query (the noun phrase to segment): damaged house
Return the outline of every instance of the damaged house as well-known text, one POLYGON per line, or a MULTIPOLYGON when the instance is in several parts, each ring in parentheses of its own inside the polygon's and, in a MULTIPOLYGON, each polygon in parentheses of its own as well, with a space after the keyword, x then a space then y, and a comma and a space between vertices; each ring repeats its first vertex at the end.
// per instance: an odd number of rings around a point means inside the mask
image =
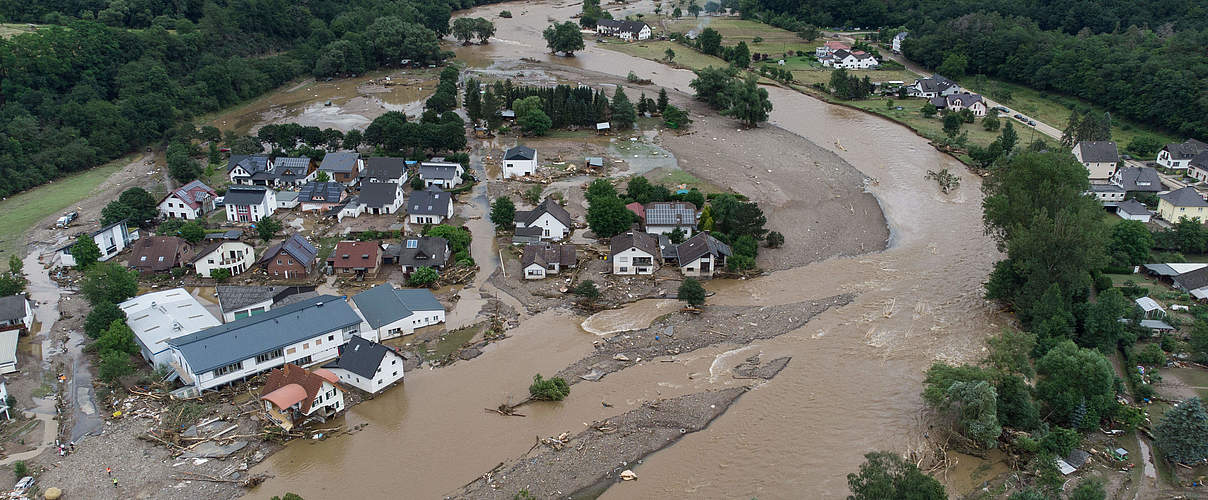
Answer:
POLYGON ((325 421, 345 408, 342 388, 338 387, 339 378, 329 370, 320 368, 310 371, 293 364, 288 364, 269 373, 265 384, 261 390, 261 397, 267 417, 286 431, 312 420, 325 421))

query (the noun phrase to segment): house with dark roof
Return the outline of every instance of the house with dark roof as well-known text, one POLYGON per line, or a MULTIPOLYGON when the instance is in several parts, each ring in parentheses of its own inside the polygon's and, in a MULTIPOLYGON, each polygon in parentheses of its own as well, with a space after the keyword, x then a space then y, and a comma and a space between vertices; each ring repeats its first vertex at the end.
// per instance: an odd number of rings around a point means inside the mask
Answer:
POLYGON ((0 331, 13 330, 27 330, 32 327, 34 320, 34 313, 32 308, 32 304, 24 294, 16 294, 10 296, 0 297, 0 331))
POLYGON ((372 394, 378 393, 404 378, 404 358, 395 350, 384 345, 355 336, 341 348, 339 358, 323 366, 337 375, 342 383, 352 386, 372 394))
POLYGON ((218 387, 234 381, 245 379, 288 363, 307 366, 326 361, 338 356, 338 348, 359 331, 363 321, 341 296, 322 295, 177 338, 167 341, 173 352, 171 365, 186 386, 191 386, 198 392, 218 387))
POLYGON ((543 279, 551 275, 557 275, 563 270, 577 267, 576 249, 574 245, 566 244, 539 243, 525 246, 520 263, 524 278, 528 280, 543 279))
POLYGON ((684 276, 710 278, 720 269, 725 266, 726 259, 732 255, 732 251, 730 247, 713 237, 708 232, 701 232, 679 244, 677 248, 678 260, 681 272, 684 276))
POLYGON ((1136 220, 1142 222, 1149 222, 1151 218, 1151 212, 1146 205, 1139 202, 1134 199, 1124 201, 1118 204, 1116 208, 1116 214, 1121 218, 1127 220, 1136 220))
POLYGON ((187 264, 193 255, 193 248, 188 242, 178 236, 150 236, 142 238, 131 245, 132 251, 127 261, 127 266, 138 271, 142 274, 150 274, 167 272, 174 268, 187 264))
POLYGON ((901 46, 902 42, 908 37, 908 32, 898 32, 893 38, 891 42, 891 51, 897 54, 901 54, 902 51, 901 46))
POLYGON ((443 238, 431 236, 403 237, 399 244, 390 244, 386 251, 391 262, 400 265, 405 273, 409 274, 421 267, 430 267, 439 271, 443 269, 447 262, 450 255, 448 241, 443 238))
MULTIPOLYGON (((318 165, 316 161, 308 157, 278 157, 273 160, 273 167, 271 172, 266 172, 265 181, 276 187, 295 187, 303 185, 313 180, 317 173, 318 165)), ((253 176, 254 183, 257 176, 253 176)))
POLYGON ((229 272, 230 276, 235 276, 251 269, 255 262, 254 249, 251 245, 237 240, 210 240, 203 246, 198 248, 189 262, 194 268, 198 276, 205 277, 211 277, 216 270, 224 269, 229 272))
POLYGON ((333 208, 342 204, 348 195, 343 184, 333 181, 324 182, 309 182, 298 191, 298 198, 300 210, 304 212, 313 211, 326 212, 333 208))
POLYGON ((374 276, 378 273, 382 262, 381 251, 376 241, 339 241, 327 260, 327 268, 329 273, 340 275, 352 275, 357 277, 374 276))
POLYGON ((534 174, 538 163, 536 149, 521 145, 517 145, 506 150, 504 154, 502 165, 502 174, 505 179, 508 178, 529 176, 534 174))
POLYGON ((168 193, 158 204, 158 210, 161 218, 166 219, 177 218, 189 220, 194 220, 213 210, 217 193, 199 180, 194 180, 168 193))
POLYGON ((559 241, 569 236, 573 230, 573 219, 567 210, 551 197, 548 197, 532 210, 526 211, 515 211, 514 225, 518 233, 522 229, 526 230, 526 234, 533 231, 533 228, 540 228, 541 232, 538 238, 548 240, 559 241))
POLYGON ((1188 162, 1187 174, 1197 180, 1204 181, 1208 178, 1208 150, 1205 150, 1191 158, 1188 162))
POLYGON ((694 234, 697 228, 698 214, 696 207, 690 202, 652 202, 643 207, 642 213, 645 232, 653 234, 669 234, 677 228, 684 232, 686 237, 694 234))
MULTIPOLYGON (((102 253, 97 261, 107 261, 125 249, 134 241, 138 239, 138 233, 129 231, 126 221, 124 220, 104 226, 89 234, 102 253)), ((55 250, 61 266, 66 267, 74 267, 77 263, 71 253, 71 248, 77 240, 78 236, 69 239, 70 243, 55 250)))
POLYGON ((818 58, 829 55, 839 50, 851 50, 850 44, 835 40, 828 41, 815 49, 815 57, 818 58))
POLYGON ((929 77, 916 80, 914 84, 908 88, 909 93, 914 96, 929 99, 939 96, 944 96, 954 94, 963 90, 954 82, 938 74, 934 74, 929 77))
POLYGON ((613 36, 627 41, 640 40, 646 40, 650 38, 652 34, 651 27, 646 23, 639 21, 604 19, 602 18, 597 21, 596 30, 597 34, 604 36, 613 36))
POLYGON ((367 181, 361 185, 361 190, 358 196, 359 203, 363 206, 366 213, 373 215, 393 214, 398 212, 404 201, 403 190, 404 184, 397 182, 385 182, 367 181))
POLYGON ((361 331, 358 335, 369 340, 376 342, 414 333, 416 329, 445 322, 445 310, 429 289, 397 289, 388 283, 377 286, 353 296, 352 301, 360 315, 366 321, 368 328, 361 331))
POLYGON ((1089 173, 1089 178, 1093 180, 1101 180, 1110 179, 1115 172, 1117 164, 1120 160, 1116 144, 1111 141, 1079 141, 1074 147, 1072 151, 1077 160, 1085 166, 1089 173))
POLYGON ((361 174, 361 182, 372 182, 405 184, 408 179, 407 161, 405 158, 387 157, 372 157, 364 160, 365 169, 361 174))
POLYGON ((1191 186, 1187 186, 1179 189, 1158 195, 1159 201, 1157 213, 1162 219, 1175 224, 1184 217, 1201 223, 1208 222, 1208 203, 1200 193, 1191 186))
POLYGON ((338 385, 339 379, 335 373, 324 368, 320 368, 310 371, 291 363, 270 372, 260 393, 266 416, 269 420, 287 431, 311 421, 324 422, 346 408, 343 391, 338 385))
POLYGON ((453 217, 453 206, 452 197, 449 193, 434 187, 427 190, 419 191, 413 191, 405 204, 408 219, 411 224, 440 224, 445 220, 453 217))
POLYGON ((294 279, 303 278, 310 275, 314 268, 318 252, 316 247, 296 233, 291 235, 281 242, 273 245, 268 248, 257 263, 268 275, 285 279, 294 279))
POLYGON ((1126 192, 1121 186, 1105 181, 1097 181, 1090 184, 1089 189, 1085 194, 1091 195, 1098 201, 1107 206, 1111 206, 1125 200, 1126 192))
POLYGON ((1190 160, 1200 154, 1208 150, 1208 144, 1195 139, 1189 139, 1182 143, 1172 143, 1168 144, 1159 151, 1156 160, 1157 164, 1166 168, 1175 169, 1179 170, 1188 168, 1190 160))
POLYGON ((1127 192, 1136 192, 1157 193, 1164 190, 1159 175, 1156 169, 1149 167, 1141 167, 1127 166, 1118 169, 1113 175, 1111 180, 1112 184, 1120 187, 1127 192))
POLYGON ((652 274, 656 271, 661 263, 662 254, 655 236, 643 232, 632 231, 617 235, 610 238, 610 253, 609 257, 612 262, 612 272, 619 275, 652 274))
POLYGON ((237 223, 253 223, 270 216, 275 212, 277 205, 274 190, 261 186, 233 186, 228 188, 223 201, 225 208, 228 222, 237 223))
POLYGON ((850 50, 839 49, 825 56, 819 57, 819 61, 823 66, 828 67, 848 69, 868 69, 875 68, 880 64, 874 56, 867 52, 859 50, 849 51, 850 50))
POLYGON ((969 109, 974 116, 979 117, 984 117, 988 111, 984 100, 981 95, 969 93, 960 92, 951 94, 938 96, 931 98, 930 101, 938 110, 946 110, 954 112, 958 112, 964 109, 969 109))
POLYGON ((424 182, 426 188, 438 187, 442 189, 451 189, 462 182, 462 176, 465 172, 464 168, 460 163, 438 162, 422 162, 419 168, 419 176, 424 182))
POLYGON ((359 173, 364 167, 364 162, 358 153, 352 152, 330 152, 325 155, 317 170, 326 173, 331 181, 339 182, 347 186, 352 186, 356 184, 359 178, 359 173))
MULTIPOLYGON (((272 170, 272 159, 265 155, 231 155, 228 161, 228 176, 232 184, 237 185, 253 185, 253 177, 258 173, 268 172, 272 170)), ((261 186, 265 185, 263 178, 261 178, 261 186)))
POLYGON ((315 297, 315 286, 258 286, 220 285, 215 288, 215 295, 218 300, 223 322, 226 323, 268 311, 275 307, 280 307, 295 302, 315 297))

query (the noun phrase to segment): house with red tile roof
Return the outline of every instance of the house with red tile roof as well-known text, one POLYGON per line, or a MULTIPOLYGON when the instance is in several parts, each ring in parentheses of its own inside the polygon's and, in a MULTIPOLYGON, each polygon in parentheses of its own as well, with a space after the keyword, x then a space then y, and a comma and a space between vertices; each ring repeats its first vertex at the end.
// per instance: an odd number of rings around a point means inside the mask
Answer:
POLYGON ((382 260, 382 252, 376 241, 340 241, 328 258, 327 263, 328 272, 340 275, 354 275, 359 277, 376 275, 380 268, 382 260))
POLYGON ((190 220, 197 219, 214 209, 214 201, 217 196, 215 191, 200 181, 194 180, 167 194, 158 205, 159 215, 164 219, 176 218, 190 220))
POLYGON ((267 417, 286 431, 311 420, 324 421, 345 408, 343 391, 338 385, 339 377, 329 369, 321 368, 310 371, 294 364, 286 364, 282 368, 271 371, 261 391, 261 397, 267 417))

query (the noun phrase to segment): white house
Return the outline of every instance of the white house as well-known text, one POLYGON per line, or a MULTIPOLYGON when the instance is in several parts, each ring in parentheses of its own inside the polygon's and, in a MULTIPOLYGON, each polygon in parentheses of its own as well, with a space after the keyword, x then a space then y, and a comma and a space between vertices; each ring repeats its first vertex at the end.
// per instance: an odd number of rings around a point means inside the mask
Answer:
POLYGON ((530 230, 534 228, 540 228, 539 239, 559 241, 569 236, 573 228, 573 220, 569 212, 552 198, 547 198, 532 211, 516 211, 514 221, 515 228, 530 230))
POLYGON ((12 373, 17 371, 17 347, 20 334, 20 330, 16 329, 0 330, 0 374, 12 373))
POLYGON ((957 93, 962 91, 961 87, 954 82, 938 74, 933 74, 930 77, 916 80, 912 86, 908 87, 910 93, 915 96, 930 99, 939 96, 945 96, 957 93))
POLYGON ((398 212, 404 201, 403 190, 404 184, 397 182, 379 182, 367 181, 362 184, 358 200, 360 204, 365 207, 365 212, 372 215, 391 214, 398 212))
POLYGON ((420 178, 424 181, 425 187, 438 187, 442 189, 451 189, 461 183, 464 172, 464 167, 459 163, 433 162, 425 162, 420 164, 419 171, 420 178))
POLYGON ((1152 216, 1152 213, 1147 206, 1135 200, 1128 200, 1117 204, 1116 214, 1121 218, 1127 220, 1136 220, 1142 222, 1149 222, 1152 216))
POLYGON ((903 41, 907 38, 908 34, 907 32, 898 32, 894 37, 891 43, 893 52, 899 54, 902 52, 901 45, 903 41))
POLYGON ((231 155, 228 161, 228 175, 230 180, 233 185, 253 185, 252 177, 257 174, 262 174, 273 170, 273 163, 270 157, 262 155, 231 155))
MULTIPOLYGON (((123 220, 103 227, 90 234, 101 252, 98 261, 106 261, 122 251, 129 246, 130 242, 138 238, 137 233, 132 233, 128 230, 127 223, 123 220)), ((60 248, 57 252, 61 265, 65 267, 73 267, 77 264, 71 253, 71 248, 75 243, 74 238, 69 245, 60 248)))
POLYGON ((275 191, 263 186, 230 186, 224 196, 224 204, 228 221, 234 223, 253 223, 270 216, 275 212, 277 206, 275 191))
POLYGON ((307 366, 332 359, 338 355, 338 348, 359 332, 362 321, 342 297, 323 295, 273 309, 269 311, 168 341, 173 357, 171 365, 185 384, 197 392, 208 390, 270 370, 288 363, 307 366))
POLYGON ((520 145, 511 148, 506 151, 503 158, 502 173, 504 178, 521 177, 532 175, 535 173, 537 166, 537 154, 535 149, 520 145))
POLYGON ((825 67, 830 67, 848 69, 868 69, 877 67, 879 63, 873 55, 864 51, 857 51, 837 50, 832 53, 819 59, 825 67))
POLYGON ((221 240, 213 240, 195 254, 192 260, 196 273, 203 277, 209 277, 215 269, 225 269, 229 271, 231 276, 235 276, 251 268, 256 261, 254 255, 254 248, 250 245, 241 241, 221 240))
POLYGON ((313 420, 323 422, 346 408, 343 391, 338 385, 339 379, 336 374, 324 368, 318 368, 312 372, 293 364, 286 364, 280 369, 270 372, 261 391, 261 399, 268 419, 287 431, 313 420))
POLYGON ((453 216, 453 206, 451 194, 432 187, 430 190, 420 191, 413 191, 405 206, 410 224, 439 224, 453 216))
POLYGON ((982 95, 960 92, 950 94, 933 97, 930 101, 937 109, 958 112, 968 108, 975 117, 984 117, 988 111, 982 95))
POLYGON ((596 29, 597 34, 605 36, 614 36, 628 41, 639 40, 646 40, 652 37, 652 30, 648 24, 638 21, 603 19, 598 19, 596 29))
POLYGON ((1101 182, 1091 183, 1089 190, 1085 194, 1093 196, 1096 200, 1106 205, 1112 205, 1124 201, 1127 192, 1122 188, 1114 184, 1101 182))
POLYGON ((660 263, 662 254, 656 237, 642 232, 629 232, 611 237, 610 243, 610 256, 613 274, 625 275, 642 274, 652 274, 657 270, 660 263))
POLYGON ((395 383, 404 379, 404 359, 398 352, 386 346, 355 336, 341 348, 340 356, 323 367, 336 374, 341 382, 372 394, 376 394, 395 383))
POLYGON ((16 329, 18 330, 23 329, 27 331, 31 329, 35 318, 31 302, 23 293, 4 297, 0 297, 0 330, 16 329))
POLYGON ((274 197, 276 201, 276 210, 285 210, 297 208, 299 204, 299 191, 289 191, 279 190, 274 193, 274 197))
POLYGON ((815 57, 820 58, 833 54, 835 51, 842 50, 851 51, 851 45, 837 40, 831 40, 833 41, 828 41, 815 49, 815 57))
POLYGON ((1161 166, 1172 169, 1186 169, 1191 159, 1208 149, 1208 144, 1195 139, 1189 139, 1183 143, 1169 143, 1157 154, 1156 163, 1161 166))
POLYGON ((1116 143, 1109 141, 1081 141, 1075 145, 1072 152, 1079 162, 1087 168, 1090 180, 1103 180, 1110 179, 1115 172, 1119 157, 1116 143))
POLYGON ((206 213, 214 209, 214 201, 217 196, 216 192, 199 180, 195 180, 171 192, 162 199, 158 206, 160 217, 166 219, 177 218, 189 220, 197 219, 206 213))
POLYGON ((414 333, 417 328, 438 324, 445 321, 445 309, 428 289, 395 289, 388 282, 352 296, 352 301, 360 315, 366 322, 358 335, 369 340, 376 342, 414 333))
POLYGON ((315 296, 312 287, 284 286, 255 286, 221 285, 216 287, 215 291, 219 304, 223 323, 229 323, 247 317, 263 313, 272 309, 275 304, 283 305, 315 296))
POLYGON ((653 202, 646 205, 641 212, 646 232, 653 234, 669 234, 677 228, 684 232, 684 237, 693 236, 697 227, 697 214, 696 207, 690 202, 653 202))
POLYGON ((8 394, 6 382, 8 382, 0 375, 0 410, 2 410, 5 417, 8 421, 12 419, 9 410, 10 408, 8 404, 8 394))
POLYGON ((135 297, 121 303, 118 307, 126 314, 126 323, 133 331, 142 356, 151 366, 168 365, 172 362, 171 350, 167 344, 169 340, 187 335, 221 324, 205 307, 184 288, 175 288, 169 290, 154 292, 135 297))
POLYGON ((558 274, 564 269, 569 269, 577 266, 576 248, 572 245, 563 245, 547 243, 526 245, 520 262, 523 275, 525 280, 543 279, 548 276, 558 274))
POLYGON ((677 253, 682 274, 686 276, 711 278, 717 270, 723 268, 728 257, 732 255, 731 248, 705 232, 701 232, 685 241, 677 246, 677 253))
POLYGON ((365 169, 361 173, 361 182, 377 182, 406 183, 408 179, 407 161, 405 158, 389 157, 372 157, 364 160, 365 169))

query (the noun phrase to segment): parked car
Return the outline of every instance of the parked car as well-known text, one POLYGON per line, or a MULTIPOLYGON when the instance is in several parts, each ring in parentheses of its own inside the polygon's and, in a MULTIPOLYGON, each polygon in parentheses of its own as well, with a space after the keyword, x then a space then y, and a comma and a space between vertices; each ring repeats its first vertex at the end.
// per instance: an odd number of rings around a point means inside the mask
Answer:
POLYGON ((64 228, 69 226, 72 222, 78 218, 78 212, 75 211, 67 212, 67 213, 56 221, 56 228, 64 228))
POLYGON ((1015 114, 1014 117, 1015 119, 1022 120, 1024 119, 1022 115, 1018 114, 1015 114))
POLYGON ((1033 127, 1036 126, 1036 122, 1033 120, 1028 120, 1028 125, 1033 127))

